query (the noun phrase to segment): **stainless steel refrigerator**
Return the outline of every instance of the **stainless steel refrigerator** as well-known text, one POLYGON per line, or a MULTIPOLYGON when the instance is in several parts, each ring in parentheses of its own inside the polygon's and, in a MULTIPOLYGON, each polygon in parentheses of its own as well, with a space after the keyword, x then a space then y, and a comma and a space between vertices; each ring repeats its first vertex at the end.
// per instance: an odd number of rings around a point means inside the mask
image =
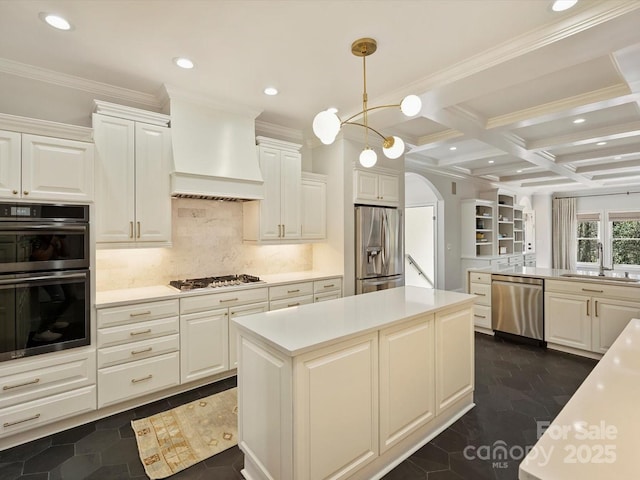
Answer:
POLYGON ((355 206, 355 261, 356 295, 400 286, 404 286, 404 265, 403 244, 401 230, 401 218, 400 213, 396 208, 364 206, 355 206))

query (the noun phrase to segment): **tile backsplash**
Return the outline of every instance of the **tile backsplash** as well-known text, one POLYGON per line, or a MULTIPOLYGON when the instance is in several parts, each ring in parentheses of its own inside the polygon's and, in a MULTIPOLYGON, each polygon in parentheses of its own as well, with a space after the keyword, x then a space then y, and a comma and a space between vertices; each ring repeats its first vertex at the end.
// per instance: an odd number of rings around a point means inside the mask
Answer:
POLYGON ((310 270, 312 266, 312 244, 256 246, 242 243, 242 203, 187 199, 172 199, 172 248, 164 248, 96 250, 96 287, 98 291, 167 284, 169 280, 238 273, 260 275, 310 270))

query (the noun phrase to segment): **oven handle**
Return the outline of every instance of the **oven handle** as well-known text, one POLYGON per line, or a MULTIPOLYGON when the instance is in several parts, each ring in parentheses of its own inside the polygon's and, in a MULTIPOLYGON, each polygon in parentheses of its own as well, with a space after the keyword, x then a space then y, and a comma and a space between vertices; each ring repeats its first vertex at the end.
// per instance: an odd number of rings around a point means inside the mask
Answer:
POLYGON ((87 225, 77 225, 51 224, 37 224, 33 225, 17 224, 2 224, 0 231, 26 235, 37 231, 39 232, 44 230, 52 232, 83 232, 87 230, 87 225))
POLYGON ((83 278, 87 278, 87 274, 85 271, 84 273, 62 274, 57 274, 46 276, 37 276, 20 278, 6 279, 0 279, 0 285, 25 286, 36 282, 43 281, 47 281, 55 279, 68 279, 83 278))

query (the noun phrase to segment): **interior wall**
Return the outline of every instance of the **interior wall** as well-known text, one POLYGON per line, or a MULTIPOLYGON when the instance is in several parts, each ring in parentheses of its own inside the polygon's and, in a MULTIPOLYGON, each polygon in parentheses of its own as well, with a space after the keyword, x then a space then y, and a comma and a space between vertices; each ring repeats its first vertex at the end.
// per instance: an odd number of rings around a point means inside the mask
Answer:
POLYGON ((242 243, 242 204, 238 202, 223 202, 212 200, 172 199, 172 232, 173 248, 165 248, 96 250, 96 291, 169 284, 169 280, 242 273, 259 276, 269 274, 311 270, 313 260, 311 244, 258 246, 242 243))
MULTIPOLYGON (((412 207, 408 206, 405 209, 405 253, 410 254, 428 278, 433 282, 435 277, 435 248, 434 230, 435 206, 416 206, 412 207)), ((405 284, 421 287, 431 288, 431 286, 418 272, 415 268, 409 265, 407 260, 405 263, 405 284)))

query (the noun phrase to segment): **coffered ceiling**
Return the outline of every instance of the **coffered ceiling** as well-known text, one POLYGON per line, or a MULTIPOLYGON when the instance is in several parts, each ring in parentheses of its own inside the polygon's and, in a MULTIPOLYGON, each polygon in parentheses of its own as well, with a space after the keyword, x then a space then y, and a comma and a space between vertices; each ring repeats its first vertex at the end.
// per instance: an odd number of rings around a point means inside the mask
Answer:
POLYGON ((424 104, 420 115, 408 120, 395 111, 381 111, 370 117, 370 124, 380 131, 401 135, 409 146, 406 160, 429 169, 438 169, 528 191, 557 191, 626 186, 640 183, 640 1, 580 1, 576 7, 561 13, 551 12, 551 0, 396 0, 392 1, 302 0, 263 1, 227 0, 0 0, 0 112, 5 98, 14 95, 9 87, 20 76, 91 91, 116 101, 119 97, 157 110, 161 105, 160 88, 166 84, 212 98, 261 109, 260 121, 302 131, 311 139, 310 125, 317 111, 336 106, 342 119, 359 110, 362 90, 362 61, 350 54, 351 41, 364 36, 376 38, 379 50, 367 60, 369 105, 395 103, 408 92, 421 95, 424 104), (63 14, 74 25, 70 32, 54 31, 39 19, 40 12, 63 14), (197 64, 192 71, 179 70, 171 61, 178 56, 188 56, 197 64), (265 86, 276 86, 281 94, 270 98, 261 93, 265 86))

